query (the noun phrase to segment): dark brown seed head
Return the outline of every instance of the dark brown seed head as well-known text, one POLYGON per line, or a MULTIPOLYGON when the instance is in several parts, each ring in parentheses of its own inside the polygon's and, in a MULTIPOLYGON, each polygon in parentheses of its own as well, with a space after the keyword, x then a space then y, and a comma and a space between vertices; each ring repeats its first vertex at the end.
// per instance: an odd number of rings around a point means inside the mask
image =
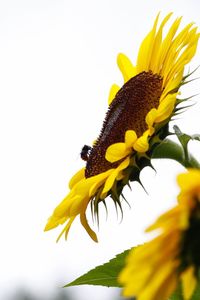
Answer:
POLYGON ((145 118, 148 112, 153 108, 157 108, 162 91, 162 79, 160 76, 149 71, 150 72, 143 72, 132 78, 123 85, 116 95, 107 112, 106 115, 101 132, 95 144, 91 150, 87 161, 85 173, 86 178, 99 174, 119 165, 119 162, 113 163, 108 162, 105 158, 105 154, 108 147, 113 144, 119 142, 124 142, 125 132, 128 130, 134 130, 137 134, 138 137, 142 135, 147 128, 145 118))

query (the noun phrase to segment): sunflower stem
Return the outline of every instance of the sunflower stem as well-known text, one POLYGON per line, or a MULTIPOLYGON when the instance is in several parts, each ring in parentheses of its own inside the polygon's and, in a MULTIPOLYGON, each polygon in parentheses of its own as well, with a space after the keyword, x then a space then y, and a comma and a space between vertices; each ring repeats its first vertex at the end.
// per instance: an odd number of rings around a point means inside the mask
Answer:
POLYGON ((179 145, 172 141, 168 139, 166 139, 159 145, 155 148, 152 154, 152 158, 155 159, 171 159, 175 160, 185 167, 186 168, 199 168, 200 170, 200 163, 190 154, 189 153, 187 159, 184 154, 184 152, 182 146, 179 145))

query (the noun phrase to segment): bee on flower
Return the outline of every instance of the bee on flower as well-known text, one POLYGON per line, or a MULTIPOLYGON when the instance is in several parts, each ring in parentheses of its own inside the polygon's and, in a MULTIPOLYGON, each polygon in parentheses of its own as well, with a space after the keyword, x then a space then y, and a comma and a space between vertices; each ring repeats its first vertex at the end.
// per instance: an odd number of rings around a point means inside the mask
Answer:
POLYGON ((123 189, 130 181, 139 180, 140 171, 146 166, 151 166, 151 156, 154 149, 169 133, 168 124, 177 111, 177 105, 181 103, 178 98, 179 90, 187 76, 184 76, 184 68, 192 59, 196 51, 199 35, 195 26, 191 23, 181 30, 179 30, 181 18, 177 18, 163 38, 163 29, 172 15, 170 12, 158 26, 159 14, 155 20, 154 25, 141 44, 135 66, 125 54, 118 54, 117 62, 124 79, 122 88, 115 84, 111 86, 108 102, 109 107, 100 133, 92 147, 82 149, 81 155, 86 162, 85 167, 78 171, 71 179, 69 183, 69 193, 55 209, 44 230, 49 230, 61 224, 66 224, 59 237, 64 233, 66 238, 74 219, 79 215, 81 223, 93 240, 97 242, 97 236, 88 224, 86 216, 86 210, 90 202, 94 214, 98 216, 98 206, 101 201, 105 204, 105 198, 109 196, 121 209, 121 201, 123 197, 123 189))

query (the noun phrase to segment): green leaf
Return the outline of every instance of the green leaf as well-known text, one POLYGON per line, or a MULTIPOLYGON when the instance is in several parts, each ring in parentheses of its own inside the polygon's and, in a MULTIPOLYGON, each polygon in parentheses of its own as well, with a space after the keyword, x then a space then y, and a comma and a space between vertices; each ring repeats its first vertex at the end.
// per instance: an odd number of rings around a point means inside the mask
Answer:
POLYGON ((125 264, 125 260, 130 250, 131 249, 129 249, 120 254, 119 254, 108 262, 91 270, 87 273, 81 276, 75 280, 68 284, 63 287, 66 287, 80 285, 86 285, 84 284, 91 285, 98 285, 110 287, 121 287, 117 280, 119 274, 125 264))
MULTIPOLYGON (((119 254, 108 262, 91 270, 87 273, 81 276, 75 280, 70 283, 65 285, 64 287, 67 287, 81 285, 97 285, 109 287, 121 287, 117 280, 119 274, 124 267, 125 265, 126 258, 131 249, 129 249, 120 254, 119 254)), ((181 284, 180 283, 178 287, 176 290, 170 297, 168 300, 184 300, 182 290, 181 284)), ((200 281, 199 279, 197 286, 193 295, 190 300, 199 300, 200 298, 200 281)), ((135 297, 134 300, 136 300, 135 297)))

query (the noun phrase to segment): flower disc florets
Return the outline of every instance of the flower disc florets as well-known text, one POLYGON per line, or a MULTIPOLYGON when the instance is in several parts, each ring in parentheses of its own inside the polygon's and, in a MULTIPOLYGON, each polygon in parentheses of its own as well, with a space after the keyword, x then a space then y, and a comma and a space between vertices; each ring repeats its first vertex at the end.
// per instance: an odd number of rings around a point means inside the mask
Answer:
POLYGON ((105 157, 107 148, 113 144, 117 143, 124 142, 124 139, 126 131, 131 130, 135 131, 137 136, 141 136, 148 128, 145 119, 148 112, 153 108, 157 108, 159 104, 159 100, 162 92, 162 77, 150 71, 148 72, 143 72, 135 76, 125 83, 117 93, 108 110, 101 132, 90 153, 86 166, 85 174, 86 178, 93 176, 106 171, 112 168, 116 168, 119 164, 119 162, 111 163, 105 157))

